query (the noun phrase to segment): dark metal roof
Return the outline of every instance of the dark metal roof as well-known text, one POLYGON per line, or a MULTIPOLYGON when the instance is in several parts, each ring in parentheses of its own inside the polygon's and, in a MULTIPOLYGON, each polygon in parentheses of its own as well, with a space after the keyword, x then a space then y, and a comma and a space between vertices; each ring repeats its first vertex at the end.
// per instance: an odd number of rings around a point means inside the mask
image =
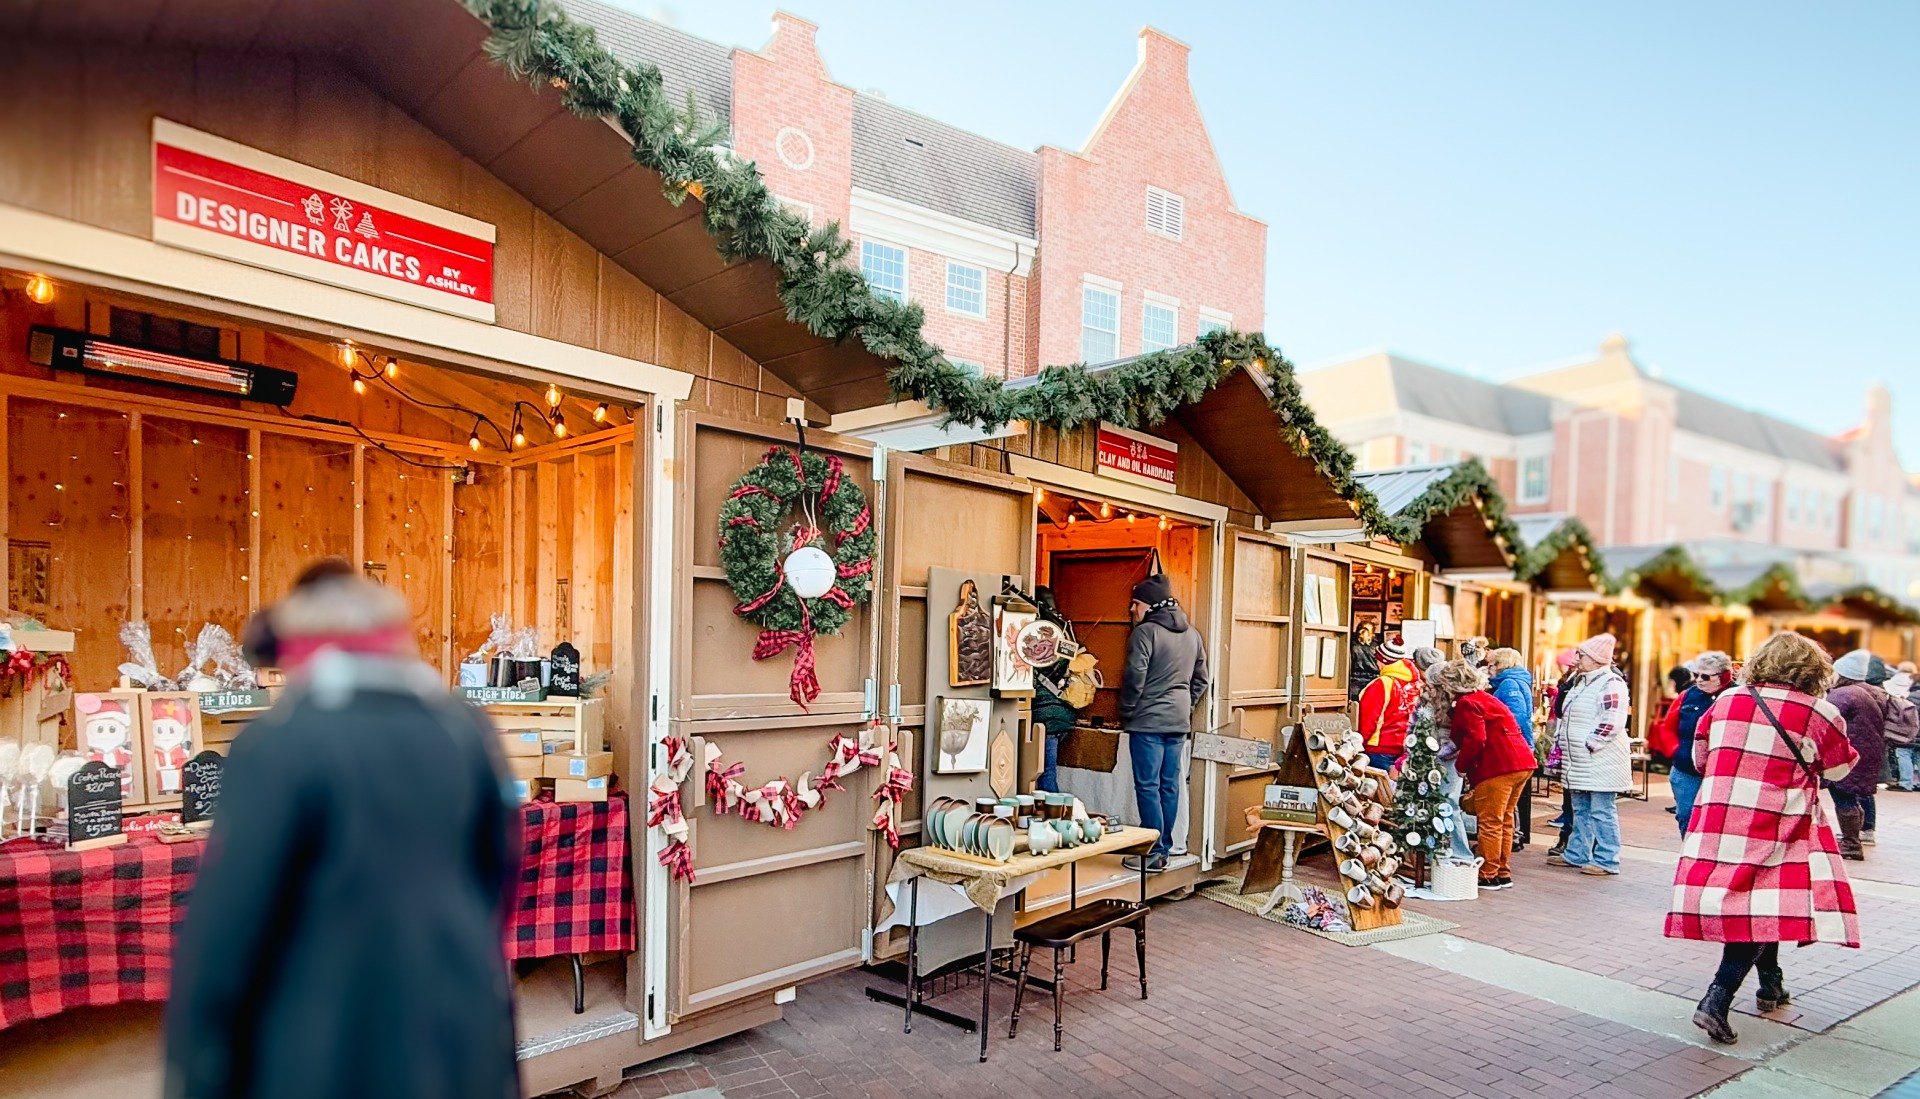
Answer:
POLYGON ((1837 471, 1844 471, 1844 459, 1832 440, 1809 429, 1687 389, 1675 386, 1676 402, 1676 426, 1680 430, 1713 438, 1744 448, 1788 460, 1837 471))
POLYGON ((1039 154, 1009 146, 903 108, 873 95, 857 94, 853 101, 853 186, 1028 238, 1036 237, 1039 154))
POLYGON ((722 124, 731 125, 732 49, 678 30, 598 0, 558 0, 569 17, 593 26, 602 45, 627 65, 648 61, 660 69, 665 89, 677 107, 685 103, 689 90, 694 94, 696 106, 703 117, 717 118, 722 124))
POLYGON ((1551 431, 1551 398, 1519 388, 1498 384, 1449 370, 1388 355, 1397 405, 1401 410, 1485 430, 1512 435, 1536 434, 1551 431))

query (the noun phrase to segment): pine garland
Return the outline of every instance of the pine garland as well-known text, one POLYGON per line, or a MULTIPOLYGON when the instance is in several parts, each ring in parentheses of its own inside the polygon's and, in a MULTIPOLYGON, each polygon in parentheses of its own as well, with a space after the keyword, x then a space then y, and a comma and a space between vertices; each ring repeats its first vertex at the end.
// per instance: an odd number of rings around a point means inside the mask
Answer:
POLYGON ((1477 504, 1483 520, 1504 553, 1511 557, 1525 546, 1516 526, 1506 512, 1505 502, 1497 484, 1477 458, 1461 462, 1445 477, 1437 480, 1380 526, 1375 532, 1401 545, 1410 545, 1419 541, 1428 523, 1461 507, 1477 504))
POLYGON ((1539 575, 1563 553, 1576 548, 1585 548, 1584 558, 1589 574, 1600 588, 1605 588, 1606 569, 1603 557, 1584 523, 1576 517, 1569 516, 1554 528, 1538 542, 1519 553, 1514 567, 1515 579, 1529 582, 1539 575))
POLYGON ((1611 588, 1615 594, 1637 588, 1646 578, 1666 572, 1673 572, 1705 596, 1711 605, 1719 605, 1726 601, 1718 586, 1706 574, 1683 544, 1676 543, 1637 565, 1631 567, 1612 581, 1611 588))
POLYGON ((1778 586, 1787 600, 1805 606, 1811 606, 1815 604, 1805 591, 1794 569, 1786 562, 1774 562, 1766 567, 1758 576, 1743 585, 1725 589, 1724 596, 1729 603, 1751 605, 1755 599, 1766 597, 1778 586))
POLYGON ((1846 603, 1872 607, 1889 621, 1910 624, 1920 623, 1920 611, 1869 583, 1858 583, 1842 589, 1820 604, 1824 609, 1846 603))
POLYGON ((834 341, 853 339, 891 364, 888 383, 895 397, 918 399, 952 421, 995 428, 1016 420, 1065 430, 1101 420, 1131 428, 1148 429, 1205 394, 1241 362, 1255 364, 1275 415, 1286 425, 1280 435, 1296 454, 1309 458, 1370 530, 1381 530, 1387 519, 1370 494, 1354 482, 1353 455, 1318 424, 1302 397, 1292 366, 1258 334, 1215 332, 1186 347, 1152 353, 1096 370, 1079 363, 1044 368, 1036 383, 1009 389, 1000 381, 958 368, 924 338, 921 307, 874 294, 861 273, 847 262, 850 246, 836 223, 815 227, 773 199, 753 163, 737 160, 726 145, 724 129, 702 121, 693 102, 679 108, 670 102, 656 65, 624 66, 600 45, 592 27, 571 21, 553 0, 463 0, 491 29, 487 53, 520 80, 557 89, 566 108, 579 116, 616 119, 633 141, 633 160, 663 177, 663 194, 676 205, 691 197, 701 200, 703 220, 723 259, 764 258, 779 272, 778 294, 790 320, 834 341))

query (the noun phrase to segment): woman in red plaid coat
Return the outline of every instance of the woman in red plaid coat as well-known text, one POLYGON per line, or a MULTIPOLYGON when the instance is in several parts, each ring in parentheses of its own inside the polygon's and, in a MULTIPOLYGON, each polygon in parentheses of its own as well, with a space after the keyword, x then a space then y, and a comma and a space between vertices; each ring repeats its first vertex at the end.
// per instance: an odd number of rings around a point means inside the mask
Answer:
POLYGON ((1731 1044, 1737 1037, 1728 1020, 1729 1007, 1750 969, 1759 969, 1758 1008, 1767 1012, 1789 1002, 1777 951, 1780 943, 1830 942, 1858 947, 1859 935, 1854 899, 1840 861, 1836 840, 1820 811, 1820 780, 1844 777, 1858 760, 1838 710, 1822 698, 1834 678, 1831 660, 1814 642, 1794 632, 1770 636, 1744 670, 1744 686, 1723 692, 1699 721, 1692 750, 1703 779, 1677 871, 1666 936, 1724 943, 1721 966, 1692 1020, 1716 1041, 1731 1044))

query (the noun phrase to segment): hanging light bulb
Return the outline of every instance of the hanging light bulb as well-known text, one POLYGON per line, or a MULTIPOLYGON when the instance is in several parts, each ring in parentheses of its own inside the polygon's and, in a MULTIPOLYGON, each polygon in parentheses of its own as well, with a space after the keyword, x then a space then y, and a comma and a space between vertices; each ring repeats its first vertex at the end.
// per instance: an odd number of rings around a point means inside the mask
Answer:
POLYGON ((350 342, 343 342, 336 345, 336 354, 341 366, 351 369, 355 366, 355 350, 350 342))
POLYGON ((367 388, 364 379, 356 374, 353 380, 353 388, 357 395, 365 395, 367 388))
POLYGON ((1136 519, 1136 515, 1132 512, 1128 512, 1125 517, 1126 521, 1130 525, 1134 523, 1136 519))
POLYGON ((481 441, 476 426, 469 436, 468 445, 471 450, 477 452, 481 447, 481 441))
POLYGON ((556 410, 552 422, 552 429, 556 438, 565 438, 567 434, 567 429, 564 417, 561 413, 556 410))
POLYGON ((1099 513, 1101 519, 1107 519, 1111 517, 1111 505, 1107 502, 1103 501, 1100 506, 1099 513))
POLYGON ((1159 519, 1158 526, 1158 530, 1165 531, 1169 529, 1171 524, 1165 516, 1163 516, 1159 519))
POLYGON ((549 407, 557 408, 561 402, 562 398, 562 394, 555 384, 550 383, 545 395, 546 402, 549 407))
POLYGON ((594 422, 599 423, 606 421, 608 413, 608 407, 605 402, 601 402, 596 407, 592 415, 594 422))
POLYGON ((1034 492, 1036 502, 1045 501, 1046 495, 1044 488, 1036 486, 1034 492))
POLYGON ((392 356, 388 356, 385 360, 385 371, 386 375, 389 379, 396 378, 398 373, 398 367, 396 359, 392 356))
POLYGON ((25 291, 29 299, 38 304, 47 304, 52 301, 55 294, 55 287, 51 280, 45 276, 36 274, 27 281, 25 291))
POLYGON ((1070 513, 1067 520, 1070 525, 1077 523, 1078 518, 1077 513, 1070 513))
POLYGON ((520 409, 516 407, 514 410, 511 427, 512 443, 515 448, 525 445, 526 439, 523 428, 520 409))

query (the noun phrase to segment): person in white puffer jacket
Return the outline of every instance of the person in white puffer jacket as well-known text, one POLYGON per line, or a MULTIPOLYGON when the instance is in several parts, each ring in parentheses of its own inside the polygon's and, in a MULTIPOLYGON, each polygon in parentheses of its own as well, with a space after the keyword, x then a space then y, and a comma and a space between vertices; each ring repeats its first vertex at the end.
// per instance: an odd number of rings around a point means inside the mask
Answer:
POLYGON ((1629 685, 1612 663, 1616 644, 1614 636, 1602 633, 1581 643, 1577 649, 1576 678, 1567 688, 1564 707, 1556 729, 1556 744, 1572 814, 1571 831, 1562 854, 1548 855, 1549 864, 1577 868, 1592 876, 1619 874, 1620 832, 1616 795, 1633 787, 1627 718, 1630 711, 1629 685))

